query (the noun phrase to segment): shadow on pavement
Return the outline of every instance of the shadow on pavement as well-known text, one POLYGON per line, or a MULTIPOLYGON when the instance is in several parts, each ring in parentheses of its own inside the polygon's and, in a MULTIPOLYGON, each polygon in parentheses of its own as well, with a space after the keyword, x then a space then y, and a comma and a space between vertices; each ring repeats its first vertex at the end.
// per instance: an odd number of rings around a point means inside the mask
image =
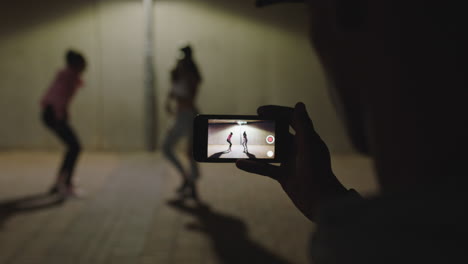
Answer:
POLYGON ((37 195, 32 195, 13 199, 0 202, 0 231, 6 221, 11 217, 18 214, 36 211, 54 207, 61 205, 64 201, 63 197, 57 195, 41 194, 35 194, 37 195))
POLYGON ((236 217, 211 210, 208 205, 201 203, 194 205, 188 205, 182 200, 171 200, 166 203, 171 207, 177 210, 194 216, 197 220, 196 222, 188 225, 187 229, 203 233, 211 239, 215 252, 223 264, 230 264, 249 263, 264 264, 285 264, 289 262, 274 253, 269 251, 254 241, 249 238, 248 228, 242 220, 236 217))

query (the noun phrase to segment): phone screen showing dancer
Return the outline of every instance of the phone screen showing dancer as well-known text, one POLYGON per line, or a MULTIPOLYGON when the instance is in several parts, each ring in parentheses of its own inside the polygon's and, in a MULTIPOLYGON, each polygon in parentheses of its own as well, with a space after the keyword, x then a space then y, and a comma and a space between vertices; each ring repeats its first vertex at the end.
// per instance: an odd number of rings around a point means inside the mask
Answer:
POLYGON ((195 133, 194 154, 197 161, 216 162, 228 162, 240 159, 248 159, 263 160, 276 163, 279 159, 278 134, 279 124, 278 120, 272 120, 262 119, 257 116, 198 116, 195 122, 195 133))

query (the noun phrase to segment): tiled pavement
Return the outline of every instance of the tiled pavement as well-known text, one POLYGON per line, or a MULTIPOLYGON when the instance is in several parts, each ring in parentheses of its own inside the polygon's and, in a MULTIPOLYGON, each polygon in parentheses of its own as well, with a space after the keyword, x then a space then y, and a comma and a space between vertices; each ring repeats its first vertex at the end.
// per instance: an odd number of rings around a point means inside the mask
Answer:
MULTIPOLYGON (((261 176, 251 175, 237 170, 233 164, 203 164, 200 185, 200 195, 204 204, 184 203, 175 200, 174 190, 179 182, 178 174, 157 154, 133 153, 122 154, 108 153, 84 153, 77 169, 78 184, 86 190, 86 198, 69 200, 63 203, 54 197, 43 195, 53 180, 55 170, 60 158, 59 153, 36 152, 0 152, 0 264, 63 263, 67 264, 84 263, 137 263, 192 264, 229 263, 308 263, 307 242, 314 226, 298 212, 276 183, 261 176)), ((375 191, 376 187, 368 160, 352 155, 334 157, 334 169, 345 184, 365 193, 375 191)))

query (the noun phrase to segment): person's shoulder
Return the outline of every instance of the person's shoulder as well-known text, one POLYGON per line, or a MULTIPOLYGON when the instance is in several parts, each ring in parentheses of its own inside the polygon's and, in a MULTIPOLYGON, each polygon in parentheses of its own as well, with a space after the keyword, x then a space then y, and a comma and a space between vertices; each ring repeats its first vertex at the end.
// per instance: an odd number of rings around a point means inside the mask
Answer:
MULTIPOLYGON (((420 191, 414 190, 410 192, 387 195, 379 195, 367 198, 347 197, 343 200, 337 201, 322 207, 318 215, 317 228, 312 241, 311 253, 318 263, 331 259, 339 259, 335 263, 347 262, 352 263, 371 263, 356 260, 370 259, 375 263, 391 263, 389 262, 379 262, 383 256, 387 256, 389 260, 402 259, 413 260, 417 258, 430 261, 424 263, 434 263, 434 259, 447 257, 457 250, 462 250, 463 246, 458 241, 468 234, 466 223, 468 219, 466 211, 467 203, 466 195, 453 189, 447 189, 437 188, 430 191, 420 191), (426 252, 433 252, 432 256, 426 252)), ((403 263, 421 263, 425 261, 413 262, 404 261, 403 263)))
MULTIPOLYGON (((341 199, 335 200, 320 207, 320 214, 325 217, 336 217, 340 218, 346 215, 350 216, 352 215, 359 218, 364 215, 368 217, 372 215, 376 217, 389 214, 393 215, 393 219, 400 214, 404 217, 415 216, 425 211, 432 211, 435 206, 440 206, 442 211, 449 214, 449 211, 457 211, 456 208, 465 207, 468 203, 468 201, 464 194, 454 188, 440 188, 436 191, 421 191, 415 190, 408 192, 397 193, 386 195, 373 195, 363 198, 357 195, 352 192, 347 196, 341 199)), ((386 220, 386 217, 381 220, 386 220)))

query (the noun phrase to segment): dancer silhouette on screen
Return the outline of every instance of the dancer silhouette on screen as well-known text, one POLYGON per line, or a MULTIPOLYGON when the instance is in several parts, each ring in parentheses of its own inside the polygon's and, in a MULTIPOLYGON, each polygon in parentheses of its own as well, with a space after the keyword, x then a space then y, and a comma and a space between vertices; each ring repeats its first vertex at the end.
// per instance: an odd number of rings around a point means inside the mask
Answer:
POLYGON ((86 67, 86 61, 83 55, 77 52, 69 50, 66 54, 65 58, 66 62, 65 68, 59 71, 51 85, 41 100, 42 112, 42 119, 44 123, 67 147, 67 151, 63 159, 62 164, 58 172, 57 178, 55 183, 49 193, 59 193, 66 196, 75 195, 77 194, 76 188, 74 188, 72 179, 74 170, 81 148, 79 140, 69 123, 68 108, 72 100, 74 95, 82 84, 81 76, 86 67))
POLYGON ((227 151, 230 152, 231 150, 232 144, 231 139, 233 134, 231 131, 227 138, 227 142, 229 143, 229 147, 227 151))
POLYGON ((244 151, 242 152, 246 153, 250 153, 248 151, 248 147, 247 145, 248 141, 246 132, 244 130, 242 142, 242 146, 244 147, 244 151))
POLYGON ((178 193, 184 196, 190 197, 194 199, 198 199, 195 183, 199 175, 198 165, 194 159, 192 154, 193 126, 193 119, 198 113, 195 103, 195 99, 198 92, 198 87, 201 82, 201 76, 195 63, 192 56, 192 49, 189 45, 180 50, 183 56, 177 62, 176 66, 171 72, 171 78, 172 86, 166 102, 166 109, 169 114, 175 114, 175 120, 173 125, 168 132, 163 145, 163 152, 165 156, 176 168, 182 177, 182 183, 177 190, 178 193), (174 152, 175 145, 184 137, 188 138, 187 156, 190 162, 190 170, 185 170, 182 164, 174 152), (172 102, 175 102, 175 112, 173 109, 172 102))

